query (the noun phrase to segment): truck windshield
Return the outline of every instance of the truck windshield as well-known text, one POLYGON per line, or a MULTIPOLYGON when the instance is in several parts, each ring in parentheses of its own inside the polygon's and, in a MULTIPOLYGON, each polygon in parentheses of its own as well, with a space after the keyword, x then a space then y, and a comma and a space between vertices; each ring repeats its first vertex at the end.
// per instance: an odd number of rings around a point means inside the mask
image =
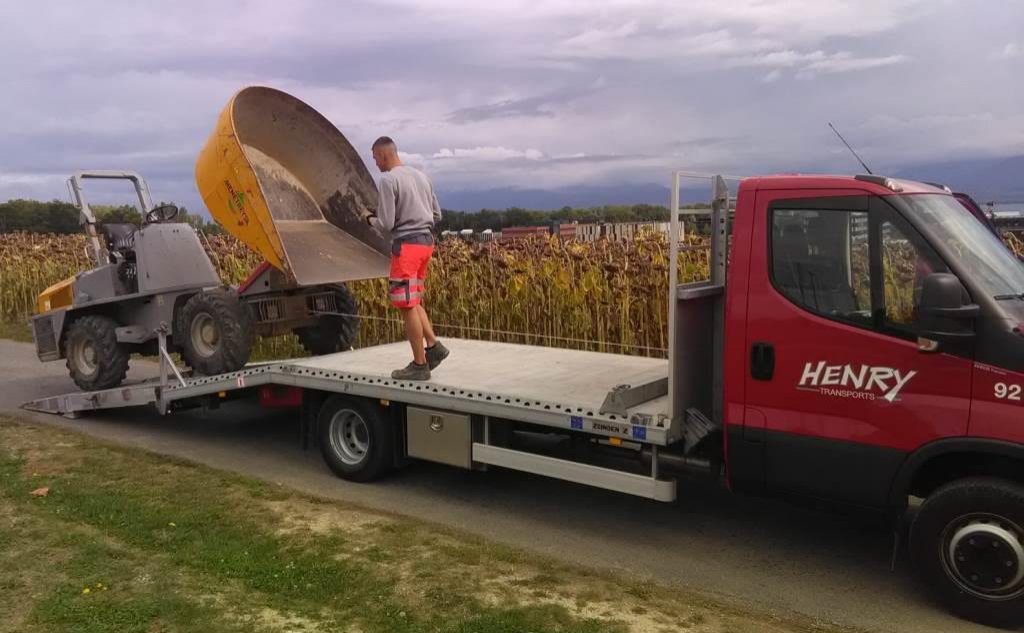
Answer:
POLYGON ((963 270, 969 271, 983 291, 998 299, 1024 301, 1024 266, 996 236, 966 210, 954 197, 940 194, 915 194, 901 196, 912 214, 938 239, 944 242, 950 254, 959 259, 963 270))

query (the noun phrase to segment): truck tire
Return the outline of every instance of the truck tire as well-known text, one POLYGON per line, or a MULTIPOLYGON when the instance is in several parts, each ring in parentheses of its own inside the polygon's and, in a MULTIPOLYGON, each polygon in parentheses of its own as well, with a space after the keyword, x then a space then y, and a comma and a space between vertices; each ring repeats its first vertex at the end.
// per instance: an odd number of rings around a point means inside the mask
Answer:
POLYGON ((395 429, 378 408, 369 401, 364 399, 333 395, 325 401, 320 410, 317 421, 321 451, 324 459, 331 470, 339 477, 350 481, 367 482, 380 478, 392 469, 394 462, 395 429))
POLYGON ((911 527, 911 551, 914 564, 923 581, 942 604, 964 618, 993 626, 1014 627, 1024 624, 1024 486, 1005 480, 987 477, 972 477, 948 483, 934 492, 925 500, 911 527))
POLYGON ((75 319, 70 325, 64 338, 64 351, 70 376, 77 386, 86 391, 109 389, 120 385, 126 376, 130 355, 127 349, 116 341, 116 333, 117 323, 109 317, 98 315, 88 315, 75 319))
POLYGON ((338 307, 338 312, 348 316, 328 315, 320 316, 313 325, 296 328, 294 331, 303 347, 313 356, 330 354, 351 349, 358 335, 360 323, 358 315, 358 304, 346 285, 338 284, 329 287, 334 291, 338 307))
POLYGON ((251 314, 248 307, 241 302, 234 291, 221 288, 200 291, 188 299, 178 314, 178 325, 175 329, 181 339, 179 343, 185 362, 197 372, 206 375, 212 375, 235 371, 243 367, 248 360, 253 340, 253 327, 251 314))

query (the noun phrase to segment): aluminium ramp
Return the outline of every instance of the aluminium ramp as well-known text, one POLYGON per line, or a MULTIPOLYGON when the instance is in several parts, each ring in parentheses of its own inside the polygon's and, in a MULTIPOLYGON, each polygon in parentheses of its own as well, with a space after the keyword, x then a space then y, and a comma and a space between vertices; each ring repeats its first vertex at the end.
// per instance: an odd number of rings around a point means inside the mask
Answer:
POLYGON ((77 391, 22 403, 22 408, 38 412, 58 414, 73 418, 87 412, 119 408, 157 404, 160 385, 159 380, 150 380, 121 386, 113 389, 85 392, 77 391))

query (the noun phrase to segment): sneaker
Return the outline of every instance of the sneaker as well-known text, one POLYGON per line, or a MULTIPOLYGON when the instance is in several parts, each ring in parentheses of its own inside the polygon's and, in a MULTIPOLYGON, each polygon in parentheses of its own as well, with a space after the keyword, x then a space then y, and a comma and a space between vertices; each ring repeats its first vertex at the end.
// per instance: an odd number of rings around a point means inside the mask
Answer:
POLYGON ((414 362, 410 362, 405 368, 394 370, 391 375, 393 379, 402 380, 413 380, 422 381, 429 380, 431 376, 429 365, 419 365, 414 362))
POLYGON ((450 354, 450 350, 443 345, 440 341, 435 341, 434 346, 425 348, 426 359, 430 370, 436 369, 450 354))

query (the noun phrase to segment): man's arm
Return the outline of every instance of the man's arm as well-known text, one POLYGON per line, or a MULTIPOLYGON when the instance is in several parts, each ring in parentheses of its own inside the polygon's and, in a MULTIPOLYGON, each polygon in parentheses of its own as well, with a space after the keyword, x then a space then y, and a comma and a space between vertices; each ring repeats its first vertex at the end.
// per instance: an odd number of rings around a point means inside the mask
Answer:
POLYGON ((390 233, 393 229, 395 224, 396 206, 396 200, 394 184, 391 178, 384 176, 380 179, 379 188, 379 201, 376 216, 370 219, 370 223, 379 227, 385 231, 390 233))
POLYGON ((431 204, 432 208, 433 222, 435 226, 441 222, 442 216, 441 209, 439 205, 439 202, 435 193, 431 185, 430 195, 431 193, 431 204))

